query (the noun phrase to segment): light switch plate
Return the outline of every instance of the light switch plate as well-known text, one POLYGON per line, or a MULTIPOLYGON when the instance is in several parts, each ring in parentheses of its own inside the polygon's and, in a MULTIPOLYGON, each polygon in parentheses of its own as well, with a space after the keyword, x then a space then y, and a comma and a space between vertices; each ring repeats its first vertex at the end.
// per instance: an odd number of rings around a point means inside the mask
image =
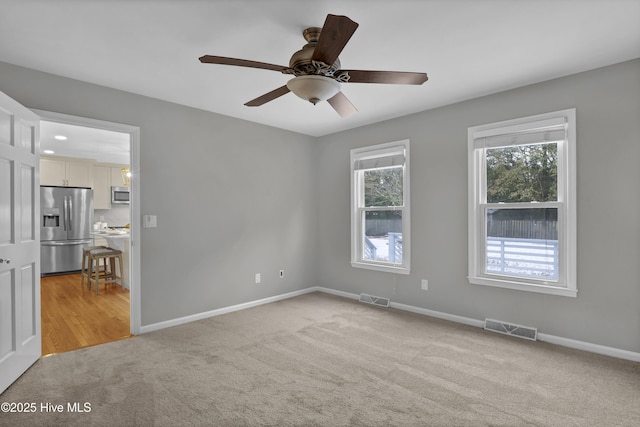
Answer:
POLYGON ((157 216, 155 215, 143 215, 143 228, 156 228, 157 226, 157 216))

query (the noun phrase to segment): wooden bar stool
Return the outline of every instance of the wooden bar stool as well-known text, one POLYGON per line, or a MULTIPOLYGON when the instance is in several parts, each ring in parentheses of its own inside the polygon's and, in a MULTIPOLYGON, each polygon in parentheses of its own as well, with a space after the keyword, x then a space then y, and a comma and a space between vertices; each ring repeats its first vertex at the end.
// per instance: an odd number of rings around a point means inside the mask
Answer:
POLYGON ((87 280, 87 286, 90 287, 89 278, 91 275, 92 270, 91 269, 92 265, 89 261, 89 253, 93 250, 107 248, 104 246, 87 246, 83 248, 81 268, 81 286, 84 285, 85 277, 87 280))
POLYGON ((118 284, 123 287, 122 275, 123 269, 122 251, 107 247, 98 248, 88 251, 89 268, 88 285, 89 290, 93 284, 95 287, 96 295, 98 295, 99 285, 104 283, 106 288, 106 283, 118 284), (100 271, 100 263, 101 259, 103 264, 103 271, 100 271), (116 259, 118 263, 116 270, 116 259))

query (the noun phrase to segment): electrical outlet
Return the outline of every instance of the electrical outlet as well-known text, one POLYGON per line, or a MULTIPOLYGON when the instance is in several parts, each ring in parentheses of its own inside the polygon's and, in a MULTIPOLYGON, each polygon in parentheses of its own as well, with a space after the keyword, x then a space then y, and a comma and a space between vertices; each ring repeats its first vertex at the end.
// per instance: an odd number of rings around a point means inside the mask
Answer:
POLYGON ((255 276, 255 283, 257 284, 261 283, 261 275, 260 273, 256 273, 255 276))
POLYGON ((421 284, 421 289, 426 291, 427 289, 428 291, 428 280, 426 279, 422 279, 421 284))
POLYGON ((282 268, 279 272, 279 277, 282 278, 284 277, 284 271, 282 268))

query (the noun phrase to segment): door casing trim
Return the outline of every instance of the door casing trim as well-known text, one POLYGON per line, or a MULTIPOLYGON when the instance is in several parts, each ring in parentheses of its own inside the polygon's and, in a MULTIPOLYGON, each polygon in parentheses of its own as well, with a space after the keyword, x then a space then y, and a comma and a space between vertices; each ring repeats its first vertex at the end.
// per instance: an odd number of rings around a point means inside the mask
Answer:
POLYGON ((131 236, 130 285, 130 331, 132 335, 139 335, 141 331, 141 276, 140 267, 141 263, 140 220, 140 169, 140 128, 136 126, 94 119, 31 108, 33 112, 39 116, 41 120, 59 123, 126 133, 130 134, 130 166, 133 179, 131 181, 131 200, 130 205, 131 227, 130 231, 131 236))

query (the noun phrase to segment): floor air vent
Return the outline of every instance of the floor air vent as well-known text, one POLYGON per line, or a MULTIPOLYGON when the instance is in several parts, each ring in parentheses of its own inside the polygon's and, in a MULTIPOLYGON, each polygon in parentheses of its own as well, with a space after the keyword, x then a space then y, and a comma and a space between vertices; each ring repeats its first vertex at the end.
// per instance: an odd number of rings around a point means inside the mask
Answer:
POLYGON ((485 319, 485 325, 483 329, 509 335, 515 336, 535 341, 537 338, 537 329, 520 325, 512 324, 509 323, 491 319, 485 319))
POLYGON ((360 294, 359 301, 365 303, 379 306, 384 307, 389 307, 390 301, 388 298, 378 297, 365 294, 360 294))

